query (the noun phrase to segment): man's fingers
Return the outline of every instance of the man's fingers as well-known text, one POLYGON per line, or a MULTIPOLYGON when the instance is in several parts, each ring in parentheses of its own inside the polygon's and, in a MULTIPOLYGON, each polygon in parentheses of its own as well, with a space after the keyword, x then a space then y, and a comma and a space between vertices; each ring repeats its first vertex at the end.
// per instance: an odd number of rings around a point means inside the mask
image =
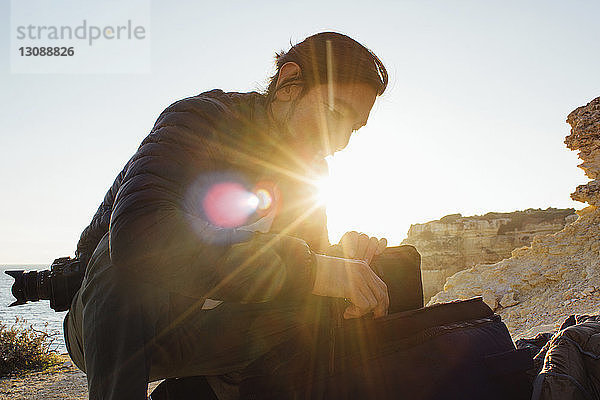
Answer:
POLYGON ((364 260, 366 253, 367 248, 369 244, 370 240, 369 236, 363 233, 361 233, 358 237, 358 241, 355 256, 355 258, 362 259, 364 260))
POLYGON ((353 292, 350 297, 351 302, 359 308, 362 312, 364 314, 368 312, 377 306, 378 302, 377 295, 373 292, 368 283, 363 280, 354 284, 353 292))
POLYGON ((384 316, 387 315, 389 306, 383 303, 381 303, 373 310, 373 314, 374 318, 379 318, 384 316))
POLYGON ((384 281, 373 271, 369 265, 365 262, 364 264, 367 268, 364 269, 365 278, 367 282, 371 285, 373 290, 382 292, 387 292, 387 287, 384 281))
POLYGON ((378 242, 377 250, 375 254, 378 254, 376 255, 383 253, 383 252, 387 247, 387 239, 385 238, 381 238, 378 242))
POLYGON ((366 263, 364 263, 361 272, 360 282, 364 283, 362 285, 358 284, 357 287, 360 291, 364 299, 368 302, 368 306, 364 306, 360 304, 356 304, 359 308, 362 316, 370 311, 374 311, 374 316, 379 317, 386 314, 389 307, 389 297, 386 284, 374 273, 366 263))
POLYGON ((379 298, 378 294, 373 292, 370 287, 366 286, 361 291, 361 293, 367 302, 363 308, 361 309, 366 313, 367 313, 377 307, 379 303, 379 298))
MULTIPOLYGON (((346 313, 352 317, 359 317, 367 313, 371 310, 370 303, 361 290, 358 289, 350 298, 351 304, 346 310, 343 317, 346 317, 346 313)), ((373 302, 374 300, 370 300, 373 302)))
POLYGON ((387 246, 387 240, 384 238, 380 239, 374 238, 376 237, 371 238, 366 234, 355 231, 351 231, 344 233, 339 242, 342 248, 343 252, 345 258, 359 259, 364 260, 370 263, 374 255, 381 254, 387 246))
POLYGON ((371 237, 368 242, 364 257, 364 261, 366 261, 369 265, 371 262, 373 257, 376 253, 378 249, 379 245, 379 241, 376 237, 371 237))
POLYGON ((351 301, 352 302, 351 306, 346 309, 344 315, 345 318, 358 318, 372 311, 373 311, 374 317, 377 318, 386 315, 389 307, 389 300, 387 296, 379 295, 379 299, 375 293, 371 292, 368 287, 359 294, 355 296, 351 301))
POLYGON ((386 315, 389 307, 389 295, 387 285, 375 273, 371 272, 368 282, 373 292, 377 299, 377 306, 374 311, 374 315, 386 315))
POLYGON ((359 233, 355 231, 351 231, 345 233, 340 240, 339 244, 341 244, 344 256, 348 258, 354 258, 356 255, 357 245, 359 233))
POLYGON ((353 276, 350 280, 350 291, 348 297, 355 308, 345 310, 345 317, 352 316, 358 317, 368 313, 381 306, 381 303, 385 303, 385 294, 382 285, 385 285, 382 281, 380 285, 373 280, 373 276, 377 277, 366 263, 362 262, 351 269, 353 276))
POLYGON ((356 318, 360 317, 361 315, 359 309, 355 305, 351 304, 345 310, 343 316, 345 319, 356 318))
POLYGON ((377 307, 373 310, 374 318, 378 318, 387 315, 389 307, 389 294, 387 288, 387 287, 384 282, 382 287, 381 290, 381 296, 382 297, 378 298, 378 303, 377 307))

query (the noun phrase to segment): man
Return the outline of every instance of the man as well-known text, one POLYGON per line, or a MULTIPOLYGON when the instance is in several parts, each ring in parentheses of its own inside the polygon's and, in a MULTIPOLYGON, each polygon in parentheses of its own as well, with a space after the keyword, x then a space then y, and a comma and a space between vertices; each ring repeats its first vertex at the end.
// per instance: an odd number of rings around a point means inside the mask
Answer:
POLYGON ((316 205, 314 180, 326 172, 325 157, 346 147, 353 131, 365 125, 376 97, 384 93, 388 75, 382 63, 371 51, 345 35, 327 32, 314 35, 277 56, 277 71, 265 93, 224 93, 218 89, 176 102, 162 112, 151 131, 115 181, 78 244, 77 255, 87 265, 86 276, 65 320, 65 335, 69 352, 76 365, 87 373, 90 399, 144 399, 149 381, 172 377, 225 374, 239 370, 297 331, 313 323, 316 312, 310 308, 311 300, 318 297, 347 298, 351 304, 344 310, 344 318, 356 318, 372 312, 375 318, 386 315, 389 303, 386 285, 369 266, 371 259, 386 247, 386 241, 353 232, 347 233, 336 247, 328 245, 325 210, 316 205))

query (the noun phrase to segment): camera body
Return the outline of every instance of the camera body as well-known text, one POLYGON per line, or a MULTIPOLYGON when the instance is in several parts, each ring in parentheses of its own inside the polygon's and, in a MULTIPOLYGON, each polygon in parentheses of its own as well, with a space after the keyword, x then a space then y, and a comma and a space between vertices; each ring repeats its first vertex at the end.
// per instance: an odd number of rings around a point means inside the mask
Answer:
POLYGON ((56 311, 64 311, 69 309, 73 298, 75 294, 80 287, 85 274, 85 267, 80 260, 67 257, 64 257, 53 260, 50 270, 24 272, 24 270, 16 270, 6 271, 7 274, 13 277, 15 281, 12 286, 12 293, 16 300, 9 306, 14 306, 24 304, 29 301, 50 300, 50 307, 56 311))

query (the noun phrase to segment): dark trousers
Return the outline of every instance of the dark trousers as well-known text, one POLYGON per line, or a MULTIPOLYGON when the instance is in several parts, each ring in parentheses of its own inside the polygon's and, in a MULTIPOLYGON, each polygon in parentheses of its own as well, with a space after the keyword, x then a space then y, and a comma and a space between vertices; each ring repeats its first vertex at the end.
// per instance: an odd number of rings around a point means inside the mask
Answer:
POLYGON ((91 259, 82 285, 75 297, 64 322, 66 344, 73 362, 87 374, 89 399, 145 399, 148 382, 165 378, 204 375, 219 375, 240 370, 274 346, 305 330, 307 335, 313 335, 316 321, 322 317, 316 308, 321 303, 318 296, 312 296, 303 304, 290 304, 270 302, 257 304, 222 303, 214 309, 202 310, 202 300, 180 296, 136 279, 111 264, 108 248, 108 234, 99 244, 91 259))
MULTIPOLYGON (((76 295, 64 322, 65 337, 68 351, 74 363, 87 374, 89 395, 92 400, 145 399, 148 382, 166 378, 204 375, 215 376, 239 371, 277 345, 300 334, 310 344, 324 329, 323 324, 328 323, 330 308, 327 298, 311 295, 302 303, 269 302, 256 304, 223 303, 210 310, 202 310, 203 300, 181 296, 148 284, 111 264, 108 247, 108 235, 104 235, 90 260, 82 286, 76 295)), ((407 282, 419 295, 410 297, 415 305, 404 308, 416 308, 422 304, 419 264, 416 263, 418 288, 411 282, 407 282)), ((411 263, 418 262, 413 260, 415 251, 410 247, 411 263)), ((406 290, 398 290, 404 297, 406 290)))

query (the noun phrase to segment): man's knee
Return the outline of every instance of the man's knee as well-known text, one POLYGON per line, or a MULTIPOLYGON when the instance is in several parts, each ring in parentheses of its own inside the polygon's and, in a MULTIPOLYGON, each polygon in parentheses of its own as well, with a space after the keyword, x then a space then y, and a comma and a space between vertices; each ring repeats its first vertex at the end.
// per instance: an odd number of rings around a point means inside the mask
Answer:
POLYGON ((78 368, 84 372, 86 372, 85 365, 83 344, 82 327, 81 323, 83 306, 81 302, 79 290, 72 301, 71 306, 64 319, 63 324, 65 343, 68 352, 72 360, 78 368))
POLYGON ((164 370, 160 364, 171 365, 171 376, 216 375, 239 370, 274 347, 294 337, 299 336, 307 339, 316 333, 314 328, 320 319, 328 319, 328 309, 324 310, 310 300, 302 304, 286 304, 274 302, 254 304, 224 303, 211 310, 200 310, 184 319, 173 329, 172 334, 166 337, 167 341, 158 341, 162 348, 158 353, 160 361, 154 367, 153 375, 160 374, 159 369, 164 370))

